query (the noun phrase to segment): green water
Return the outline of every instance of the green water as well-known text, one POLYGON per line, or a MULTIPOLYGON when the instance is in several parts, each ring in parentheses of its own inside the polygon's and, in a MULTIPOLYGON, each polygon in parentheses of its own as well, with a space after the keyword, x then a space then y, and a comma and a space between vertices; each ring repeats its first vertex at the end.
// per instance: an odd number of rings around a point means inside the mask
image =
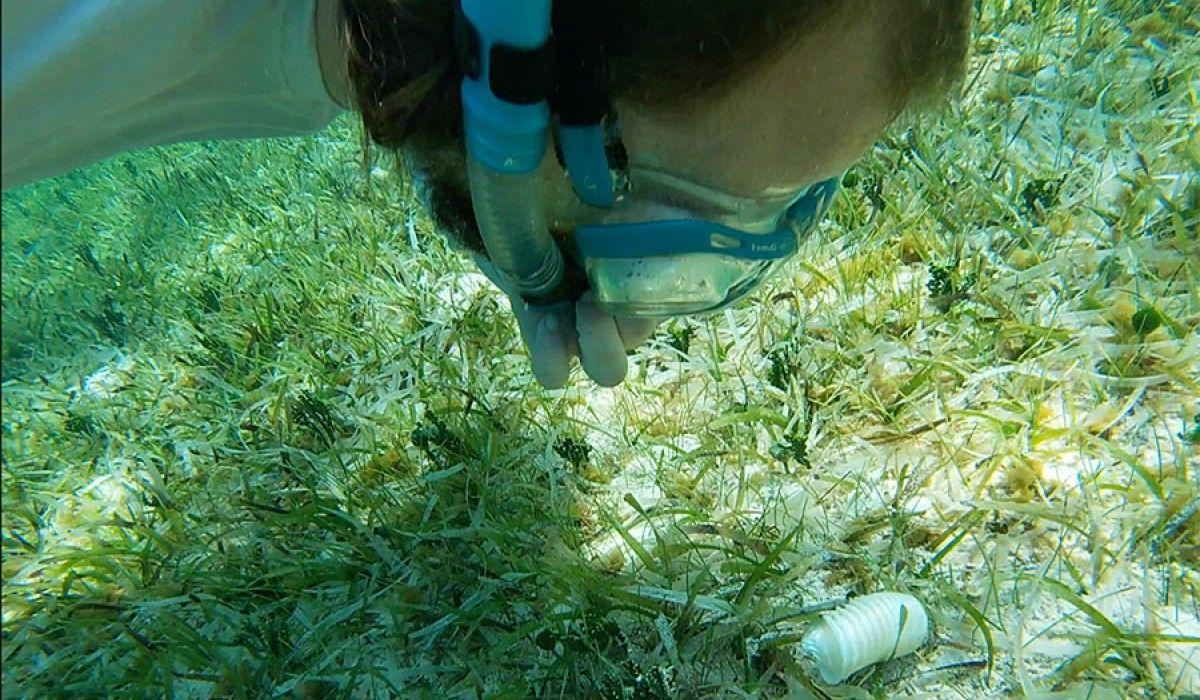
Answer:
POLYGON ((870 590, 908 590, 930 607, 937 640, 915 656, 851 678, 865 696, 989 697, 1058 692, 1054 697, 1168 697, 1200 692, 1196 660, 1200 479, 1200 176, 1200 26, 1186 3, 1034 4, 985 2, 965 98, 955 108, 894 127, 848 175, 829 222, 785 275, 729 315, 672 321, 630 358, 637 371, 622 389, 597 390, 578 371, 568 392, 538 390, 505 301, 432 228, 402 170, 376 149, 364 154, 353 118, 305 139, 172 145, 130 153, 3 194, 3 688, 5 697, 818 697, 811 666, 791 653, 816 611, 870 590))

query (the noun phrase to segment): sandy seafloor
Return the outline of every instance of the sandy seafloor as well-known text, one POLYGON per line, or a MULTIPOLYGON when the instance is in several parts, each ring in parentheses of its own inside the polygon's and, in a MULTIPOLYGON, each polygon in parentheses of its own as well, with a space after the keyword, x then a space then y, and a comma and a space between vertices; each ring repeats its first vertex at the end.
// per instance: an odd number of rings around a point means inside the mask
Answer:
MULTIPOLYGON (((939 567, 1000 629, 993 631, 996 659, 992 674, 979 673, 984 643, 971 621, 933 589, 935 631, 933 647, 885 671, 888 697, 1129 697, 1145 690, 1114 684, 1066 683, 1050 688, 1038 684, 1087 650, 1097 624, 1070 601, 1038 588, 1037 580, 1075 570, 1091 607, 1121 629, 1177 637, 1182 641, 1157 645, 1154 660, 1179 696, 1200 693, 1200 616, 1197 539, 1200 462, 1195 445, 1182 444, 1178 428, 1200 404, 1200 339, 1197 335, 1196 261, 1200 259, 1200 219, 1196 197, 1200 179, 1196 65, 1179 70, 1194 90, 1188 105, 1148 112, 1131 106, 1107 114, 1080 88, 1089 83, 1114 91, 1154 80, 1178 46, 1143 34, 1145 27, 1125 25, 1113 35, 1130 43, 1076 72, 1065 63, 1073 47, 1061 36, 1052 44, 1058 53, 1030 61, 1020 47, 1033 39, 1029 27, 1006 27, 992 39, 996 52, 975 57, 973 81, 979 88, 967 102, 976 127, 1003 112, 1006 170, 1062 169, 1079 187, 1064 194, 1043 230, 1056 237, 1051 255, 1038 261, 1011 254, 994 287, 997 294, 1026 295, 1035 319, 1069 334, 1071 341, 1039 357, 961 369, 961 381, 906 416, 912 435, 895 435, 847 417, 844 425, 823 425, 819 413, 809 438, 811 469, 784 476, 770 458, 778 430, 746 431, 746 458, 719 464, 702 500, 713 505, 712 521, 759 516, 778 532, 803 527, 797 560, 813 568, 796 580, 797 602, 842 601, 858 592, 839 566, 851 551, 881 552, 893 545, 881 530, 847 547, 847 532, 882 519, 904 492, 904 509, 934 536, 921 555, 932 557, 973 509, 993 507, 989 525, 939 560, 939 567), (1102 269, 1115 256, 1128 264, 1192 277, 1192 282, 1161 289, 1193 319, 1188 332, 1131 340, 1113 318, 1134 311, 1136 299, 1117 293, 1100 309, 1063 309, 1063 295, 1040 293, 1102 269), (1170 148, 1188 141, 1187 157, 1153 173, 1164 208, 1181 207, 1183 248, 1140 240, 1122 240, 1102 213, 1127 207, 1146 153, 1170 148), (1137 484, 1132 465, 1165 474, 1159 502, 1134 503, 1123 490, 1079 487, 1089 480, 1137 484), (1130 546, 1159 527, 1191 533, 1182 560, 1166 563, 1130 546), (1164 371, 1132 377, 1107 376, 1098 361, 1133 351, 1153 353, 1164 371), (996 468, 995 420, 1032 422, 1034 435, 1009 454, 1016 459, 996 468), (1191 124, 1166 143, 1139 142, 1129 127, 1158 121, 1191 124), (1041 384, 1031 417, 1014 414, 1005 400, 1029 384, 1041 384), (1028 60, 1025 74, 1003 74, 1028 60), (1103 440, 1120 447, 1106 452, 1103 440)), ((591 434, 599 452, 620 465, 610 488, 632 534, 649 550, 671 537, 703 541, 716 535, 670 524, 688 517, 643 518, 641 513, 679 505, 678 475, 691 475, 714 458, 710 429, 731 422, 722 402, 796 404, 796 396, 763 382, 762 359, 746 348, 762 330, 731 319, 722 326, 733 361, 761 370, 738 375, 739 386, 712 390, 713 362, 666 352, 639 363, 640 381, 654 390, 633 399, 597 389, 575 392, 579 420, 612 429, 591 434), (633 452, 604 437, 632 423, 671 435, 658 450, 633 452)), ((814 250, 803 270, 775 290, 795 302, 779 315, 795 314, 816 345, 847 346, 827 330, 865 307, 887 309, 890 301, 873 290, 848 297, 826 284, 855 243, 842 239, 814 250)), ((902 341, 884 336, 856 339, 871 345, 860 380, 886 388, 913 376, 922 361, 955 360, 954 328, 921 328, 902 341)), ((599 562, 636 562, 636 555, 619 534, 607 534, 592 543, 599 562)), ((892 269, 884 286, 899 294, 927 282, 923 265, 892 269)), ((945 133, 943 158, 971 163, 981 145, 945 133)), ((969 246, 994 249, 994 230, 964 221, 969 246)), ((1194 26, 1179 39, 1199 49, 1194 26)), ((809 377, 818 387, 830 377, 809 377)))
MULTIPOLYGON (((733 548, 767 552, 786 534, 795 536, 780 554, 774 604, 780 610, 814 610, 880 588, 903 588, 925 601, 935 627, 931 643, 916 654, 852 679, 880 697, 1163 697, 1200 693, 1200 514, 1200 456, 1182 436, 1200 416, 1200 287, 1197 20, 1175 26, 1105 17, 1086 6, 1036 30, 1027 23, 992 24, 977 40, 965 102, 953 116, 895 130, 858 171, 880 188, 847 186, 834 220, 753 307, 671 326, 632 356, 632 376, 622 390, 603 390, 582 381, 549 396, 555 425, 590 447, 590 483, 577 505, 588 555, 601 570, 629 573, 639 593, 674 605, 692 581, 705 581, 699 607, 718 627, 743 578, 724 567, 733 548), (931 261, 945 261, 957 246, 979 273, 946 312, 928 294, 931 261), (638 559, 688 542, 698 546, 660 571, 638 559), (1074 671, 1069 667, 1112 630, 1125 636, 1074 671), (988 620, 993 664, 987 669, 988 645, 962 601, 988 620), (1165 321, 1143 334, 1133 319, 1149 306, 1165 321), (1044 199, 1027 185, 1061 183, 1044 199), (1074 43, 1083 24, 1096 27, 1082 44, 1074 43), (601 514, 623 525, 625 538, 601 514)), ((38 466, 67 451, 64 408, 84 403, 115 411, 152 376, 163 381, 147 436, 191 410, 199 370, 178 354, 134 341, 119 349, 98 341, 58 365, 43 362, 33 374, 5 370, 5 529, 30 535, 6 502, 46 487, 38 466)), ((98 534, 136 493, 156 492, 155 472, 129 453, 107 454, 107 473, 74 483, 44 513, 43 548, 32 555, 5 537, 6 634, 29 634, 21 616, 60 587, 73 560, 114 540, 98 534)), ((436 268, 432 257, 414 265, 445 318, 430 323, 452 338, 456 312, 495 294, 478 273, 436 268)), ((389 402, 404 382, 385 365, 343 409, 363 418, 401 411, 389 402)), ((179 479, 196 479, 212 468, 198 437, 171 443, 179 479)), ((524 401, 529 382, 489 386, 482 367, 463 371, 498 400, 524 401)), ((752 649, 806 629, 812 614, 774 625, 746 643, 752 649)), ((469 362, 492 339, 482 336, 446 346, 469 362)), ((209 256, 234 256, 246 244, 217 233, 209 256)), ((524 360, 510 336, 491 363, 518 366, 524 360)), ((266 412, 270 392, 261 390, 240 420, 266 412)), ((703 671, 681 662, 673 671, 679 688, 703 671)), ((20 320, 24 301, 5 295, 5 320, 20 320)), ((860 687, 825 688, 834 697, 869 697, 860 687)), ((794 643, 775 647, 810 671, 794 643)), ((377 455, 367 454, 346 468, 366 471, 377 455)), ((5 263, 6 287, 14 280, 25 268, 5 263)), ((810 697, 809 687, 787 683, 793 697, 810 697)), ((563 468, 549 450, 538 468, 563 468)), ((196 681, 185 687, 202 697, 212 685, 196 681)), ((402 408, 416 416, 430 408, 423 403, 402 408)), ((400 306, 383 311, 401 324, 400 306)), ((171 423, 162 435, 188 432, 171 423)), ((263 378, 283 370, 264 365, 263 378)))

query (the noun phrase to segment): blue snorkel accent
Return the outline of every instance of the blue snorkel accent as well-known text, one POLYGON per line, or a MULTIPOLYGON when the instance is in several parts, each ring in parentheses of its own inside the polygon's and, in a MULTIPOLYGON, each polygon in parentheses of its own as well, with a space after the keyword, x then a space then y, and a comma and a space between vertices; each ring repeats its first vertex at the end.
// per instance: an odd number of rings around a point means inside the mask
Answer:
POLYGON ((552 107, 559 120, 557 135, 563 165, 569 176, 577 196, 588 205, 599 208, 610 208, 616 204, 615 186, 607 151, 609 133, 606 129, 606 118, 610 116, 611 106, 607 88, 608 67, 604 48, 596 33, 597 18, 594 0, 554 0, 553 24, 557 51, 556 74, 556 87, 552 97, 552 107))
POLYGON ((551 0, 461 0, 461 9, 464 16, 474 27, 480 40, 478 75, 465 77, 461 88, 467 149, 469 154, 490 170, 506 173, 527 173, 539 168, 545 153, 550 121, 550 109, 544 95, 535 103, 521 104, 503 99, 493 91, 493 59, 499 46, 534 52, 547 45, 551 29, 551 0))
POLYGON ((572 305, 578 291, 561 252, 548 230, 539 167, 545 154, 549 136, 550 111, 548 97, 553 87, 553 55, 550 43, 552 0, 460 0, 456 25, 459 59, 465 73, 461 89, 468 160, 468 176, 478 228, 489 258, 508 283, 531 306, 572 305))
POLYGON ((564 160, 564 165, 571 179, 575 191, 581 200, 592 207, 611 208, 615 203, 614 183, 606 151, 606 136, 602 124, 577 126, 559 126, 558 137, 564 160))

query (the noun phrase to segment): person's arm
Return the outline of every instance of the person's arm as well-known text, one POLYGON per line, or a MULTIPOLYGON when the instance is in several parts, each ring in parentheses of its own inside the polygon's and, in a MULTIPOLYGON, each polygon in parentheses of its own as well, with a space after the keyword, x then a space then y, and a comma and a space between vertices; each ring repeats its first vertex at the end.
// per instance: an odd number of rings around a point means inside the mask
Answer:
POLYGON ((321 130, 343 109, 327 91, 318 57, 317 0, 7 0, 1 4, 3 41, 3 189, 70 170, 126 150, 178 141, 299 135, 321 130))
POLYGON ((329 95, 343 108, 350 109, 353 103, 350 81, 348 75, 345 21, 341 9, 341 0, 316 0, 316 40, 320 67, 324 84, 329 95))

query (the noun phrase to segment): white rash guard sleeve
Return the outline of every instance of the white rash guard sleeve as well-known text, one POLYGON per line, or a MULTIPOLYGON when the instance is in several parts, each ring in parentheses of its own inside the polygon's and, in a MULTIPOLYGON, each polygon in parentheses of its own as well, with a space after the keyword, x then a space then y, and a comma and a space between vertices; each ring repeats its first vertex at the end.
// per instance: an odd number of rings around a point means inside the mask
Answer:
POLYGON ((5 189, 64 172, 123 151, 181 141, 299 135, 321 130, 343 110, 325 90, 318 59, 314 0, 2 0, 2 185, 5 189))

